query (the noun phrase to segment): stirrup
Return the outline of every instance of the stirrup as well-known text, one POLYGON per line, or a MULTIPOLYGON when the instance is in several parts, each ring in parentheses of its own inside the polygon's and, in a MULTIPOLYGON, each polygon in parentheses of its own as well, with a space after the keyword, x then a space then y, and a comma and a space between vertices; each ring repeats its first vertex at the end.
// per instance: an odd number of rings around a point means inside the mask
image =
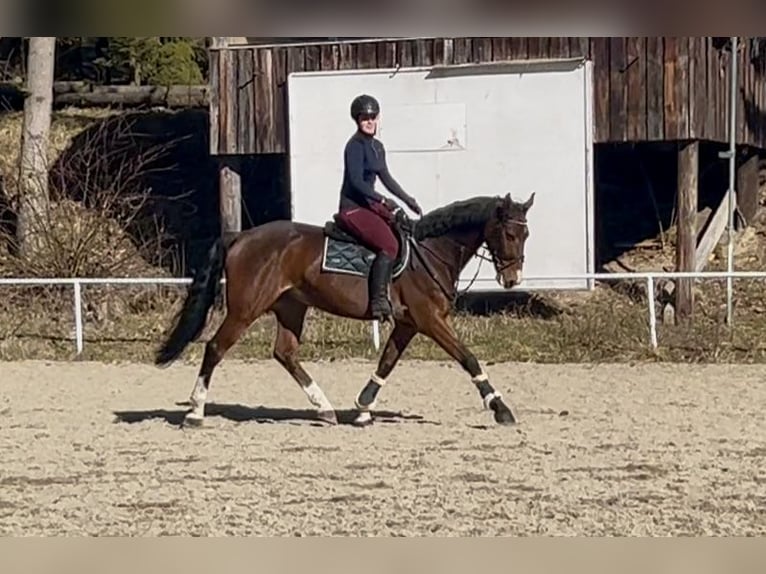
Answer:
POLYGON ((373 319, 383 322, 391 319, 393 315, 393 307, 390 301, 386 298, 378 301, 373 300, 370 305, 370 309, 373 319))

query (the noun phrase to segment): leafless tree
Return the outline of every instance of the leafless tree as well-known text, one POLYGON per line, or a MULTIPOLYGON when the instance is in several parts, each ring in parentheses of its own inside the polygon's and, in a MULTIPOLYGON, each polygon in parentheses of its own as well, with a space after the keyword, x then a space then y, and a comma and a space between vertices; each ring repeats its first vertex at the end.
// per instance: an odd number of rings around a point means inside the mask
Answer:
POLYGON ((34 224, 45 220, 38 215, 47 210, 48 196, 47 179, 49 136, 51 121, 53 93, 55 47, 56 37, 30 37, 29 46, 22 137, 19 172, 19 182, 18 241, 22 258, 31 254, 34 250, 36 239, 44 232, 34 224))

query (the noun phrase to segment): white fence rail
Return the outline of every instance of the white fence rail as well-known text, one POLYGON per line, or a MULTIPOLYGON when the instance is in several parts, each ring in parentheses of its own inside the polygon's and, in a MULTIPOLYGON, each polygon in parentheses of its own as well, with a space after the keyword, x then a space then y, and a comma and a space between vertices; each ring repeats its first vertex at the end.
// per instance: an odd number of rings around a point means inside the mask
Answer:
POLYGON ((84 346, 84 325, 82 313, 82 285, 148 285, 152 286, 161 285, 183 285, 192 283, 191 278, 0 278, 0 285, 9 286, 39 286, 72 285, 74 289, 75 341, 77 356, 82 353, 84 346))
MULTIPOLYGON (((547 280, 552 280, 641 281, 646 283, 647 288, 649 341, 653 349, 658 349, 656 306, 655 308, 655 285, 657 280, 687 278, 701 280, 766 279, 766 271, 735 271, 731 272, 648 272, 626 273, 594 273, 570 276, 546 277, 547 280)), ((82 303, 82 285, 186 285, 192 283, 190 278, 0 278, 0 286, 37 286, 72 285, 74 294, 75 340, 77 356, 82 353, 84 346, 82 303)), ((373 344, 377 350, 380 344, 379 327, 377 322, 373 322, 373 344)))

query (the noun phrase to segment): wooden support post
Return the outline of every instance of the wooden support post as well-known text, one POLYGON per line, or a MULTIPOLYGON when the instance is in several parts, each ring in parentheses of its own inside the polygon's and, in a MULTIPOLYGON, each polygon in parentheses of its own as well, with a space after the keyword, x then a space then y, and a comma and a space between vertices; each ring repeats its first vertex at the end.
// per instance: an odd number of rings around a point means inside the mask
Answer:
POLYGON ((219 185, 219 194, 221 225, 222 236, 226 239, 242 231, 242 211, 240 161, 238 157, 232 156, 220 156, 219 185))
MULTIPOLYGON (((697 234, 696 223, 696 216, 698 200, 699 145, 696 141, 681 144, 678 154, 677 197, 677 213, 678 221, 677 228, 676 269, 681 272, 694 271, 697 234)), ((675 318, 677 323, 691 320, 693 313, 693 279, 681 278, 677 280, 675 292, 675 318)))
POLYGON ((743 163, 737 169, 737 180, 736 184, 737 196, 737 202, 740 212, 749 226, 758 211, 758 202, 759 176, 758 171, 759 159, 758 155, 754 154, 747 157, 743 163))
MULTIPOLYGON (((222 236, 226 239, 242 231, 241 169, 241 157, 234 155, 225 155, 228 147, 234 140, 228 132, 226 142, 223 146, 218 139, 221 128, 220 93, 228 91, 228 86, 220 86, 218 76, 213 72, 211 80, 210 113, 211 145, 211 153, 219 158, 219 207, 222 236)), ((233 37, 210 37, 210 43, 212 48, 222 49, 236 42, 233 37)), ((211 68, 218 66, 220 57, 211 58, 211 68)), ((231 127, 227 125, 225 129, 231 127)))

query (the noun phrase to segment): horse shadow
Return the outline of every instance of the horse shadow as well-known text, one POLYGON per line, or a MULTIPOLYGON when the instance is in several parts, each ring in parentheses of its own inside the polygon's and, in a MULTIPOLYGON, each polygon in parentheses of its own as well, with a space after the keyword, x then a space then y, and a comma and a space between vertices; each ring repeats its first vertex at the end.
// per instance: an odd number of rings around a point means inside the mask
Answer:
POLYGON ((523 317, 547 320, 554 318, 564 313, 554 303, 535 293, 516 291, 504 292, 495 292, 463 293, 457 299, 455 307, 457 311, 476 316, 491 316, 498 313, 508 313, 523 317))
MULTIPOLYGON (((327 426, 313 409, 295 409, 283 407, 251 407, 240 404, 207 403, 205 407, 205 419, 215 417, 238 423, 251 422, 262 424, 291 423, 310 423, 316 426, 327 426)), ((186 414, 190 411, 190 407, 185 409, 158 409, 127 411, 113 411, 115 418, 115 424, 133 424, 151 421, 162 421, 172 426, 183 427, 186 414)), ((440 423, 427 420, 422 415, 383 410, 370 411, 376 423, 407 423, 439 425, 440 423)), ((353 425, 360 411, 353 409, 335 410, 339 425, 353 425)), ((188 402, 175 403, 179 406, 188 406, 188 402)))

